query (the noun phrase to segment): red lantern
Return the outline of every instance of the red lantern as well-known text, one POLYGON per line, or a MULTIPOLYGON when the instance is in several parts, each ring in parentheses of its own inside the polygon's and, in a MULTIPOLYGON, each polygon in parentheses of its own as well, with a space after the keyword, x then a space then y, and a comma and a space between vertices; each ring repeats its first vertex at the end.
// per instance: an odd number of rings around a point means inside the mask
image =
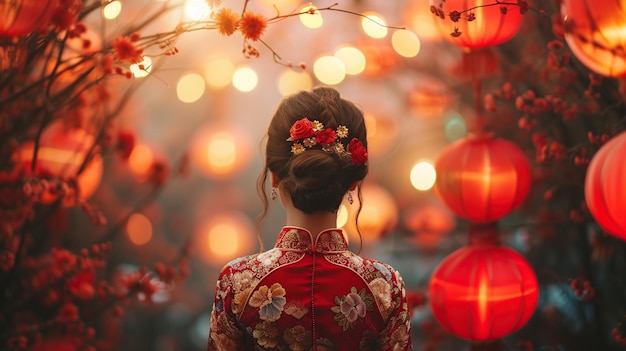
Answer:
MULTIPOLYGON (((87 201, 99 187, 103 172, 103 159, 99 153, 95 153, 80 174, 78 174, 80 168, 94 142, 94 137, 82 129, 64 126, 61 122, 56 122, 47 127, 41 135, 36 163, 36 171, 56 178, 69 179, 75 178, 78 194, 67 194, 61 203, 67 207, 75 205, 75 198, 71 195, 75 195, 79 201, 87 201)), ((29 169, 34 151, 34 142, 28 142, 19 149, 16 157, 29 169)), ((50 203, 56 200, 56 194, 44 193, 41 200, 44 203, 50 203)))
POLYGON ((437 180, 435 184, 435 192, 439 199, 458 215, 466 219, 477 222, 489 222, 497 220, 503 217, 519 206, 526 196, 530 187, 530 164, 520 149, 514 144, 508 141, 494 137, 490 134, 475 134, 459 140, 446 147, 438 157, 435 166, 437 173, 437 180))
POLYGON ((623 2, 619 1, 564 0, 561 4, 561 11, 565 31, 564 37, 573 54, 589 69, 601 75, 615 77, 621 77, 626 76, 626 57, 624 51, 626 44, 626 24, 624 20, 626 13, 623 2))
POLYGON ((610 140, 597 151, 588 166, 585 182, 585 199, 590 212, 601 227, 609 233, 626 241, 626 217, 623 212, 626 205, 626 171, 626 164, 623 157, 626 150, 626 131, 610 140))
POLYGON ((464 247, 455 251, 443 260, 433 272, 429 286, 429 303, 434 316, 445 330, 462 338, 475 341, 486 341, 498 339, 518 330, 525 325, 534 312, 538 300, 539 292, 537 280, 532 268, 522 255, 507 247, 494 244, 482 243, 464 247))
POLYGON ((522 22, 522 14, 517 6, 498 5, 496 0, 447 0, 444 2, 441 0, 431 0, 431 5, 437 7, 441 4, 441 8, 446 14, 445 19, 440 19, 436 21, 440 30, 447 39, 458 46, 471 49, 477 49, 500 44, 509 40, 517 34, 522 22), (452 21, 448 14, 455 11, 461 12, 474 8, 474 10, 463 13, 457 22, 452 21), (474 20, 468 20, 468 14, 472 14, 474 20), (460 32, 460 35, 451 35, 456 32, 460 32), (506 7, 506 11, 501 9, 506 7))
POLYGON ((49 19, 52 14, 53 10, 57 5, 57 0, 4 0, 0 2, 0 36, 15 37, 29 34, 38 29, 49 19))

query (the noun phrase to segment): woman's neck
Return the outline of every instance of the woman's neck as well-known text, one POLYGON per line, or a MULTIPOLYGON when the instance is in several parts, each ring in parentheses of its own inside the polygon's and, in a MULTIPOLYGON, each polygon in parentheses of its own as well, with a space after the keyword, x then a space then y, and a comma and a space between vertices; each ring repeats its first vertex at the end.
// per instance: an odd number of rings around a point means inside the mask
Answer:
POLYGON ((331 228, 336 228, 337 213, 328 212, 319 212, 312 214, 307 214, 293 207, 285 209, 287 213, 286 226, 294 226, 306 229, 313 235, 313 239, 315 240, 318 234, 324 230, 331 228))

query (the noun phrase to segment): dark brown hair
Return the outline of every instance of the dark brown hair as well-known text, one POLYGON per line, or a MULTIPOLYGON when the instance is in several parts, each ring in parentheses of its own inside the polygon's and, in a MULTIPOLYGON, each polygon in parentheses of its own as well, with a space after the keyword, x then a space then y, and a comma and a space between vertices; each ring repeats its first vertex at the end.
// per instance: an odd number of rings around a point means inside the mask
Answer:
MULTIPOLYGON (((339 154, 312 148, 295 156, 291 151, 292 143, 286 140, 290 135, 290 129, 295 122, 305 117, 312 121, 317 120, 326 127, 334 130, 340 125, 348 127, 348 137, 340 140, 347 149, 346 143, 353 138, 358 138, 367 149, 367 135, 362 111, 352 102, 342 98, 336 89, 328 87, 318 87, 310 91, 304 91, 285 97, 279 105, 268 127, 265 160, 265 165, 258 179, 257 189, 264 204, 264 211, 260 217, 262 221, 268 210, 266 186, 268 171, 274 172, 280 179, 282 184, 290 195, 295 207, 306 213, 313 213, 323 211, 333 212, 337 211, 345 194, 353 183, 363 180, 368 171, 367 163, 359 166, 353 165, 349 158, 343 157, 339 154)), ((358 194, 360 199, 360 185, 358 194)))

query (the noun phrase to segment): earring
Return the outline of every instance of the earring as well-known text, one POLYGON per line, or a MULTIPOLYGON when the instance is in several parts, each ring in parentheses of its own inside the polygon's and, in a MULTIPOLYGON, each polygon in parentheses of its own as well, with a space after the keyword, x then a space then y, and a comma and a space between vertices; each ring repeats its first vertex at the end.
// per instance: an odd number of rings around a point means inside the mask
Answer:
POLYGON ((347 199, 348 203, 351 205, 352 205, 354 201, 351 193, 352 192, 348 192, 347 199))
POLYGON ((270 195, 271 200, 275 200, 277 198, 278 194, 278 188, 276 187, 272 187, 270 195))

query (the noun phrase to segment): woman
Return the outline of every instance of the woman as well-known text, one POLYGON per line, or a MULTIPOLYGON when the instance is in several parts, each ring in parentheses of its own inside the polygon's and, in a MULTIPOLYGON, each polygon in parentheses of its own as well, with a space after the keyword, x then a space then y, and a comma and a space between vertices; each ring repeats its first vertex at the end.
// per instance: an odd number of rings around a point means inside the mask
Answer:
POLYGON ((345 195, 352 203, 352 191, 356 190, 360 199, 360 184, 368 170, 365 126, 362 112, 351 102, 341 98, 336 89, 320 86, 309 92, 302 92, 285 98, 278 107, 269 125, 266 150, 266 164, 259 178, 258 187, 265 209, 261 219, 267 214, 268 204, 265 186, 269 172, 272 189, 270 198, 274 199, 279 195, 287 214, 286 224, 279 233, 274 249, 235 260, 225 266, 219 277, 211 321, 208 350, 327 350, 344 351, 367 350, 411 350, 410 321, 403 281, 398 272, 388 265, 375 260, 365 259, 349 251, 345 234, 336 227, 337 211, 345 195))

